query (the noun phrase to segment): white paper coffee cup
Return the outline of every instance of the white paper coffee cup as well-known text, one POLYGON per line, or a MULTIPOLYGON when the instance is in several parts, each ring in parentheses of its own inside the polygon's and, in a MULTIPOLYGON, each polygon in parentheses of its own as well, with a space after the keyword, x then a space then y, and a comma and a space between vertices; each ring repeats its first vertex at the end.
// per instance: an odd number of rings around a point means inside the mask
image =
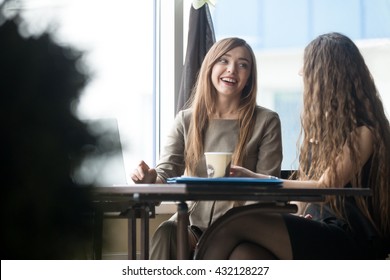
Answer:
POLYGON ((229 177, 232 157, 232 153, 224 152, 206 152, 205 155, 206 162, 207 172, 209 178, 228 177, 229 177))

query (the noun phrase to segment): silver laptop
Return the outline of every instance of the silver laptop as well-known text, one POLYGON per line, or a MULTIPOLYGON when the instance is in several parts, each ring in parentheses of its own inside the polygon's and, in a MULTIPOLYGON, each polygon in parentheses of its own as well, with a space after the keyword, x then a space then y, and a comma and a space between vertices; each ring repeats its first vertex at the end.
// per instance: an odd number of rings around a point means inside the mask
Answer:
POLYGON ((89 157, 84 160, 75 176, 77 181, 84 184, 93 184, 97 186, 105 186, 103 187, 118 185, 127 184, 126 175, 121 142, 117 119, 113 118, 105 118, 103 119, 87 120, 88 128, 91 134, 96 136, 98 139, 98 145, 91 147, 92 150, 89 157))

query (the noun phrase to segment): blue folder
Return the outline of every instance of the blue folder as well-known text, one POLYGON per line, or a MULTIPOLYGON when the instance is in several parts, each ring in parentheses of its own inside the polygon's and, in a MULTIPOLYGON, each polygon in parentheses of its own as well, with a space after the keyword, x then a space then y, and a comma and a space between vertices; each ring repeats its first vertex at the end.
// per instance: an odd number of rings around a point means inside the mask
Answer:
POLYGON ((279 179, 270 178, 272 179, 266 179, 247 177, 230 177, 212 178, 192 177, 184 176, 179 177, 167 178, 167 183, 173 184, 178 183, 176 184, 199 185, 207 185, 224 186, 228 185, 245 186, 268 187, 281 187, 283 180, 279 179))

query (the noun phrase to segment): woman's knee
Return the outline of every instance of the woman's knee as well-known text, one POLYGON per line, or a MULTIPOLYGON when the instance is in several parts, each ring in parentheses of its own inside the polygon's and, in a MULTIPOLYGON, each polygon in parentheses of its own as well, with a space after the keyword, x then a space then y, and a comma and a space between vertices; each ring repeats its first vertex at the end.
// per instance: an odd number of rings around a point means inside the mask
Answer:
POLYGON ((259 259, 268 260, 272 260, 276 259, 275 255, 274 255, 269 251, 263 247, 253 243, 244 241, 236 246, 231 253, 229 257, 229 259, 234 260, 254 260, 259 259))
POLYGON ((175 221, 167 220, 160 224, 156 230, 155 234, 154 232, 154 237, 160 237, 157 239, 165 238, 163 237, 170 238, 175 238, 177 235, 177 224, 175 221))

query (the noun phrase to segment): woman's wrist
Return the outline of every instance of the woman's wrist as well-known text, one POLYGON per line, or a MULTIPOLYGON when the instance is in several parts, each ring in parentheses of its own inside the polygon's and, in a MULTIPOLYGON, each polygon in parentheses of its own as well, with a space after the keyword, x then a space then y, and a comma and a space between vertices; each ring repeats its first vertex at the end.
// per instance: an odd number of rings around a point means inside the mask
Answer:
POLYGON ((155 183, 158 184, 165 184, 166 182, 163 178, 157 175, 156 178, 155 183))

